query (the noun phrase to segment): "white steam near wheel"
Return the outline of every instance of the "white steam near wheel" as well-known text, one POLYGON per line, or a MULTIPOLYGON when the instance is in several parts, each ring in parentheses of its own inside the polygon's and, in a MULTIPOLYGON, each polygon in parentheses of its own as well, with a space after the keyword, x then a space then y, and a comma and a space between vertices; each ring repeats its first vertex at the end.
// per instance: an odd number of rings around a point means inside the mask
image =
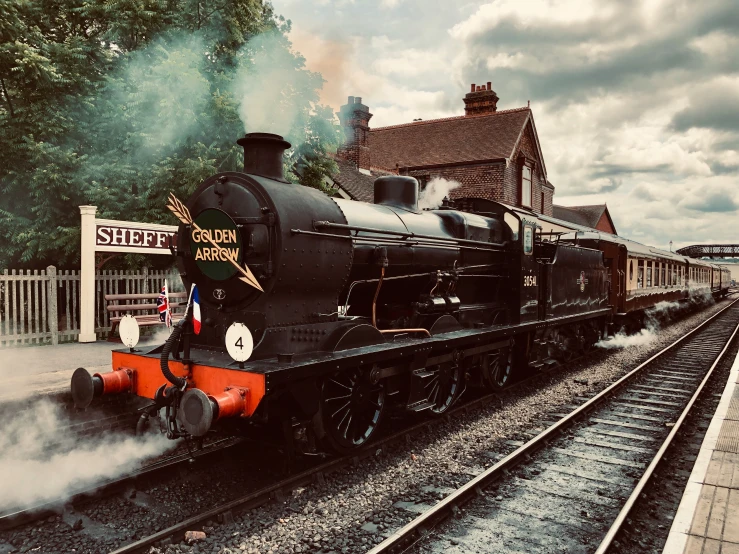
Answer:
POLYGON ((230 325, 226 333, 225 340, 226 347, 230 356, 237 362, 242 363, 249 359, 253 351, 253 338, 249 329, 242 323, 237 322, 230 325))

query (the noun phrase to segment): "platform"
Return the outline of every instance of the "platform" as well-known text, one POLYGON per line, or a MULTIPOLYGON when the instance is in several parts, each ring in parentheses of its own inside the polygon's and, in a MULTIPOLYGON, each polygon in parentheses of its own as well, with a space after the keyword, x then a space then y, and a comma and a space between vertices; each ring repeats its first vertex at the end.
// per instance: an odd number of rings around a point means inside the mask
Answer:
MULTIPOLYGON (((0 389, 0 404, 22 399, 30 396, 49 395, 68 391, 71 377, 75 369, 84 367, 93 373, 111 371, 111 352, 124 346, 118 342, 98 341, 93 343, 70 343, 58 345, 45 345, 14 348, 5 348, 0 350, 0 380, 3 385, 0 389)), ((139 345, 144 346, 155 344, 150 341, 143 340, 139 345)))
POLYGON ((666 542, 663 554, 739 554, 739 355, 733 364, 725 389, 702 444, 666 542))

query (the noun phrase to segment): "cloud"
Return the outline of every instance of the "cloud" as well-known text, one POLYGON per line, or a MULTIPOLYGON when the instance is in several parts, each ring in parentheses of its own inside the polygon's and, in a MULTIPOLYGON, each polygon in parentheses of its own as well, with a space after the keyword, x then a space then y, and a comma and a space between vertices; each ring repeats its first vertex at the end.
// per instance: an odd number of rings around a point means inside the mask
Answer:
POLYGON ((656 200, 656 198, 649 188, 642 184, 638 185, 631 191, 630 196, 642 200, 649 202, 652 202, 656 200))
POLYGON ((709 213, 719 213, 736 211, 739 207, 731 194, 725 191, 718 191, 696 197, 683 204, 686 208, 697 211, 709 213))
MULTIPOLYGON (((721 215, 737 210, 739 173, 739 14, 735 0, 604 0, 595 3, 578 0, 467 0, 462 3, 421 0, 392 1, 392 18, 381 4, 356 3, 342 7, 341 14, 329 7, 318 9, 290 0, 294 27, 307 29, 303 52, 310 68, 313 51, 321 54, 320 39, 349 44, 340 60, 343 90, 336 108, 350 95, 361 96, 374 115, 371 127, 463 114, 463 98, 471 83, 491 82, 500 99, 498 109, 517 108, 531 102, 549 178, 556 188, 555 202, 565 205, 607 203, 620 233, 666 249, 671 239, 678 245, 706 241, 731 241, 721 215)), ((277 11, 286 0, 274 0, 277 11)))
POLYGON ((689 106, 677 113, 673 117, 671 127, 677 131, 683 131, 693 128, 704 128, 735 132, 739 133, 739 80, 721 78, 708 84, 699 87, 689 96, 689 106))

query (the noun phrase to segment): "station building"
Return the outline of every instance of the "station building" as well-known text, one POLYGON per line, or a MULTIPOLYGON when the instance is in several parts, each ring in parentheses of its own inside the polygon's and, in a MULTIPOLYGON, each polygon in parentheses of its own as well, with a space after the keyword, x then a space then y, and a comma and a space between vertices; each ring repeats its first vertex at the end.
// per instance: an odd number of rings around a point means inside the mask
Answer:
POLYGON ((485 85, 473 85, 464 98, 464 115, 432 120, 415 120, 411 123, 375 128, 369 126, 372 114, 360 97, 350 96, 338 113, 346 142, 337 150, 336 159, 339 171, 329 180, 343 198, 373 202, 373 182, 379 176, 393 174, 415 176, 423 189, 431 179, 438 177, 459 182, 461 186, 450 191, 450 198, 472 197, 490 199, 514 206, 527 208, 561 222, 560 227, 568 228, 568 222, 573 224, 572 229, 582 226, 615 234, 616 230, 606 206, 557 207, 553 202, 555 188, 547 178, 547 171, 531 106, 498 111, 498 96, 488 81, 485 85))

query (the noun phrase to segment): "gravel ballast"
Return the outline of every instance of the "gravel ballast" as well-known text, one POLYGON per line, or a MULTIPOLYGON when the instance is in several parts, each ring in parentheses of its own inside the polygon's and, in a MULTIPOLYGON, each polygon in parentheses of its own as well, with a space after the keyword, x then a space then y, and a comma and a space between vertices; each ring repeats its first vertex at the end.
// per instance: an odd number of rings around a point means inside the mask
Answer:
MULTIPOLYGON (((151 552, 232 553, 363 552, 412 519, 423 506, 432 504, 517 447, 514 442, 525 440, 556 417, 550 414, 568 412, 580 397, 590 397, 729 303, 723 301, 665 328, 649 343, 611 350, 598 349, 585 359, 570 364, 567 370, 555 372, 536 381, 536 385, 524 385, 499 396, 498 401, 472 409, 449 420, 442 419, 428 430, 413 436, 408 443, 397 443, 377 451, 374 457, 362 460, 347 470, 326 475, 324 481, 295 491, 282 502, 276 501, 236 517, 233 523, 221 525, 215 522, 205 527, 206 539, 192 544, 182 543, 151 548, 151 552)), ((0 536, 0 552, 27 551, 32 549, 36 552, 108 551, 95 539, 93 525, 105 526, 116 520, 125 520, 129 536, 108 542, 112 546, 183 519, 197 510, 224 501, 240 479, 245 483, 263 481, 251 473, 246 462, 241 466, 246 475, 238 476, 238 464, 230 464, 231 475, 225 478, 222 470, 214 472, 210 479, 164 485, 151 492, 166 515, 132 507, 130 500, 110 498, 87 511, 94 521, 83 521, 81 530, 73 530, 73 518, 60 516, 0 536)))
POLYGON ((474 409, 452 421, 442 422, 430 431, 413 437, 411 443, 396 445, 378 453, 373 459, 362 461, 349 471, 326 476, 325 483, 294 491, 291 497, 280 503, 275 502, 247 513, 231 524, 206 529, 207 542, 191 546, 183 544, 154 548, 151 552, 210 552, 222 554, 241 552, 265 554, 308 552, 363 552, 415 517, 414 511, 433 503, 516 447, 506 441, 526 438, 526 432, 534 433, 541 421, 553 419, 548 414, 567 411, 577 397, 590 396, 603 388, 728 304, 723 301, 664 329, 648 344, 603 352, 576 363, 568 370, 554 374, 534 389, 524 387, 501 397, 501 404, 474 409))

